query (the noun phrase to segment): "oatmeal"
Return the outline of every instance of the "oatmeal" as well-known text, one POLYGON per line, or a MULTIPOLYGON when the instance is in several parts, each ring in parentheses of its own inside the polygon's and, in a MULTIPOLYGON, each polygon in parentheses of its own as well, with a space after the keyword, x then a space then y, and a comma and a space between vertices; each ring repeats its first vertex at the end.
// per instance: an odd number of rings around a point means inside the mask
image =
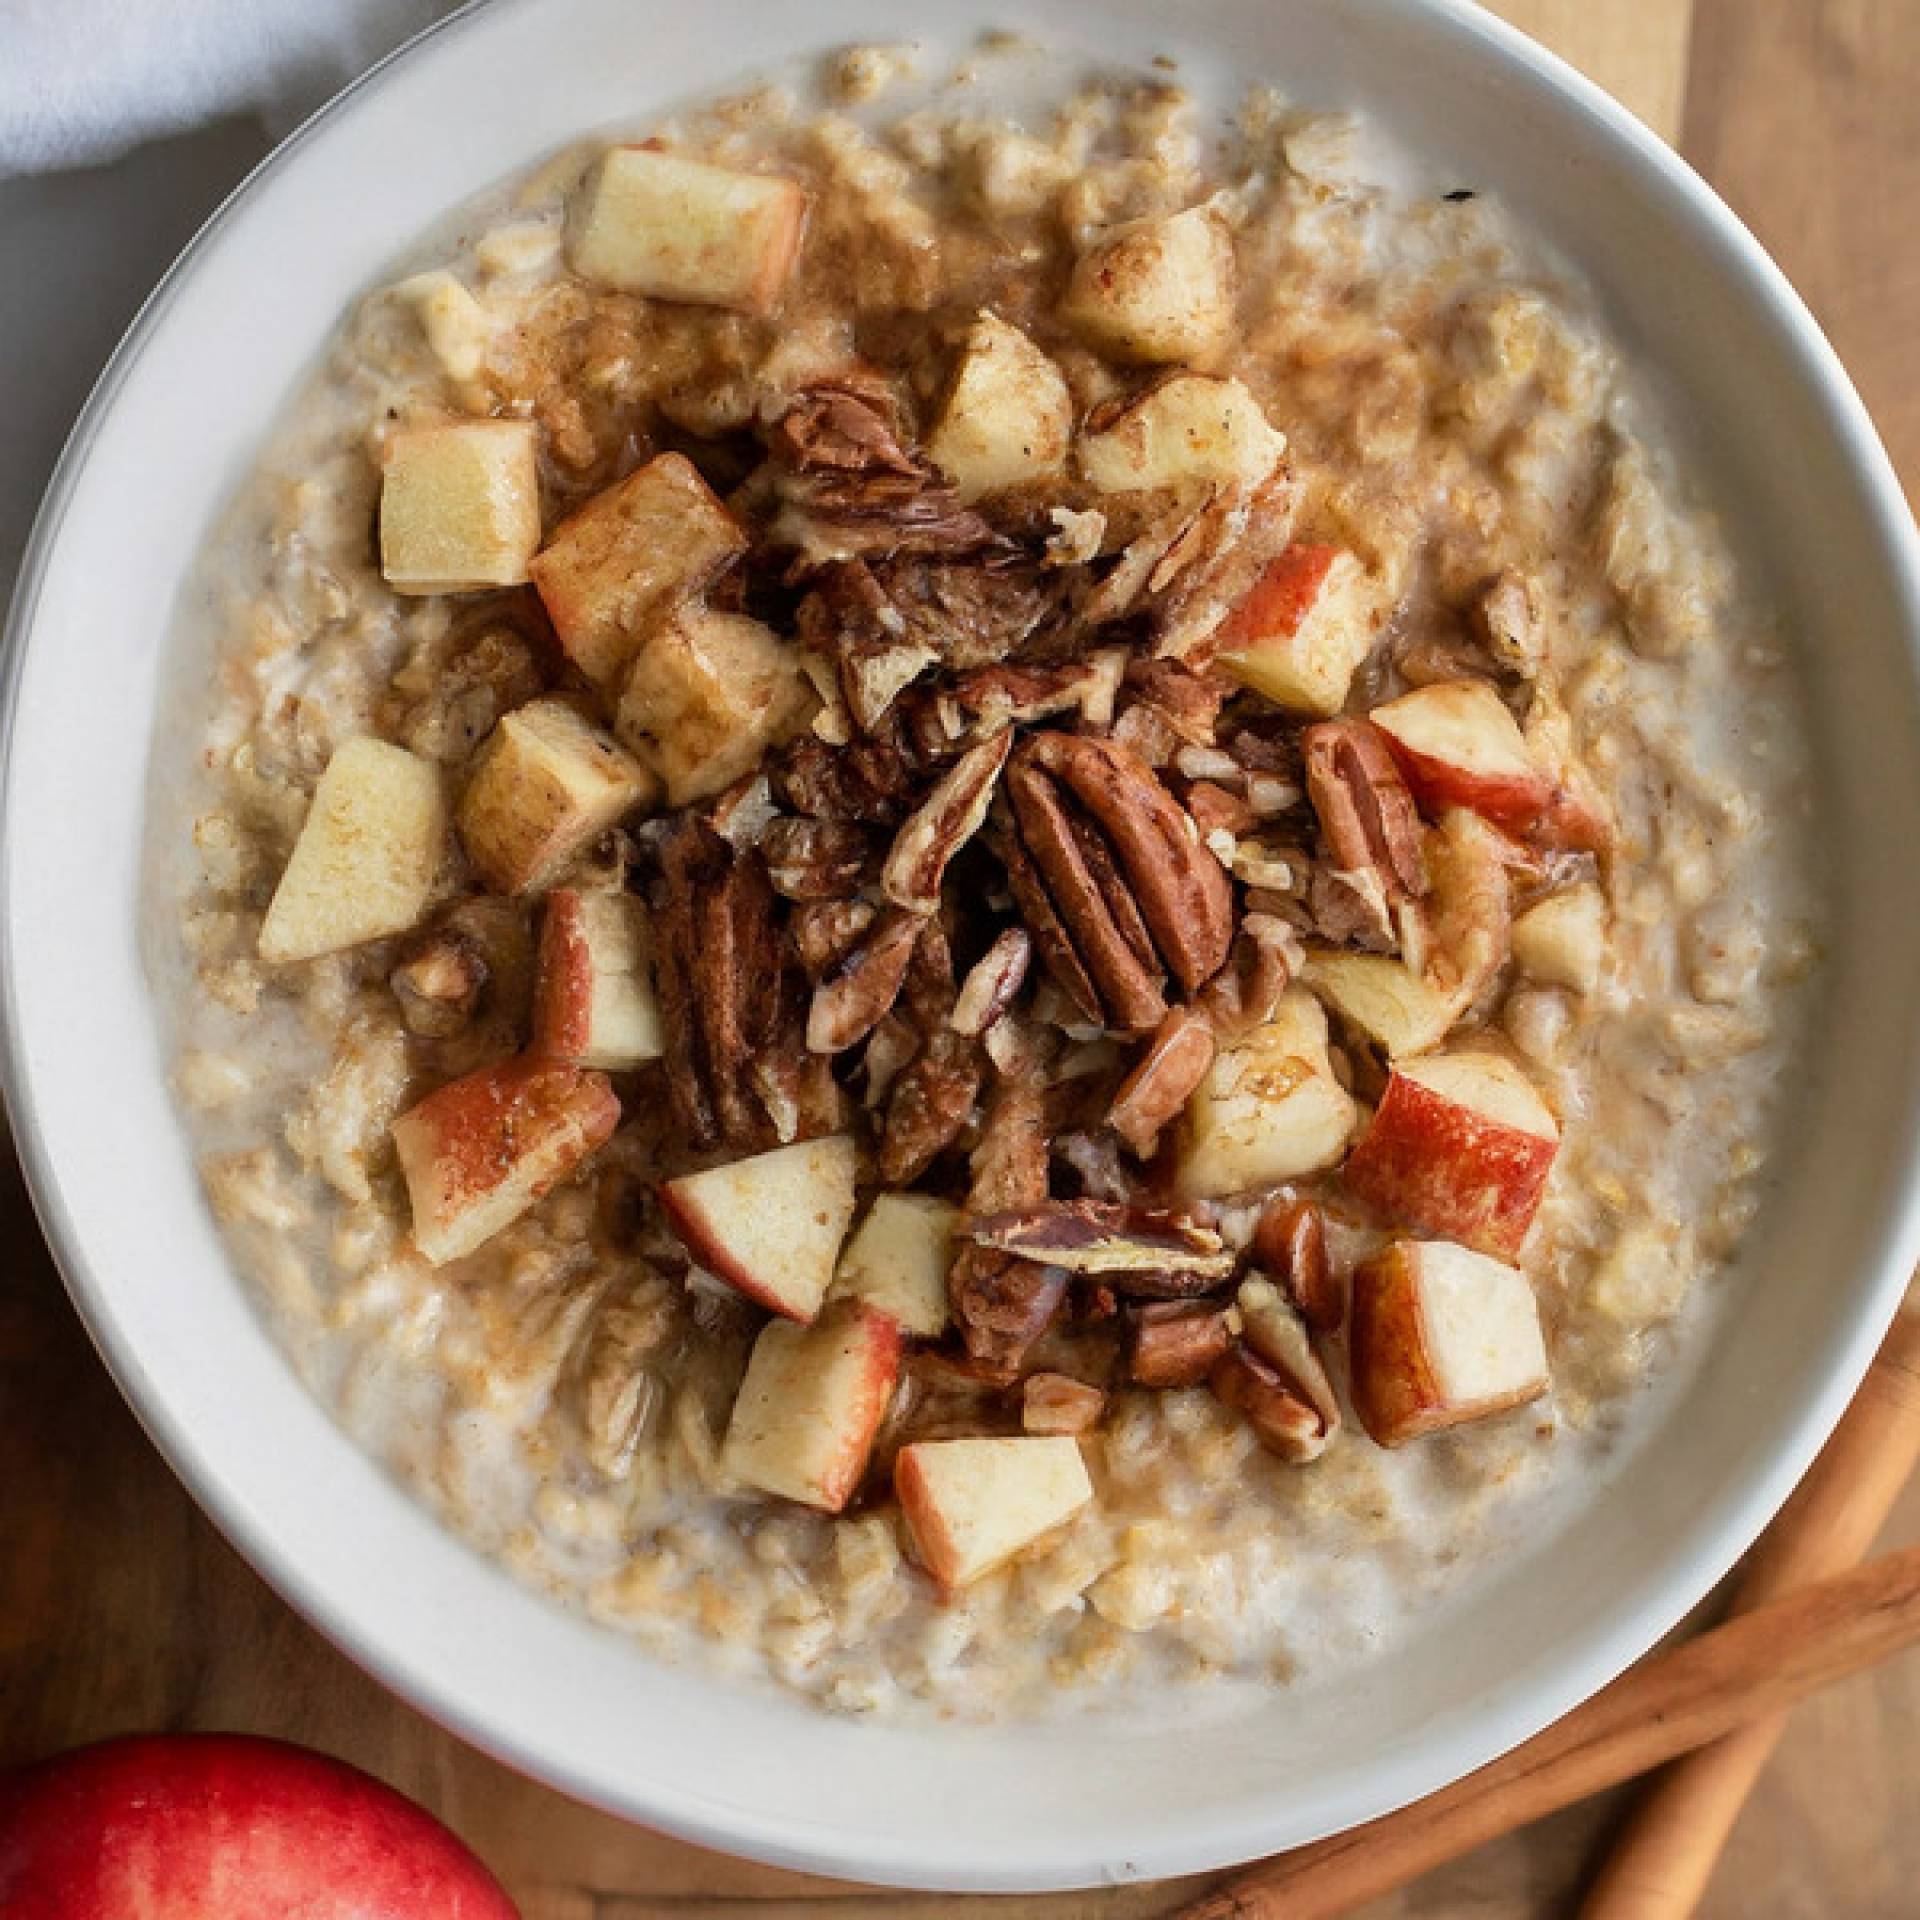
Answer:
POLYGON ((208 643, 191 802, 156 825, 157 972, 177 1013, 177 1083, 227 1239, 312 1390, 455 1530, 568 1604, 662 1652, 778 1679, 842 1710, 1025 1712, 1150 1681, 1286 1678, 1358 1658, 1491 1566, 1591 1477, 1711 1331, 1717 1282, 1760 1199, 1776 1080, 1811 951, 1790 676, 1710 517, 1692 501, 1644 392, 1576 281, 1484 198, 1376 164, 1365 128, 1258 93, 1220 129, 1166 78, 1080 83, 1017 123, 920 84, 904 49, 864 49, 832 62, 821 90, 771 88, 560 159, 478 206, 351 314, 210 549, 192 614, 208 643))

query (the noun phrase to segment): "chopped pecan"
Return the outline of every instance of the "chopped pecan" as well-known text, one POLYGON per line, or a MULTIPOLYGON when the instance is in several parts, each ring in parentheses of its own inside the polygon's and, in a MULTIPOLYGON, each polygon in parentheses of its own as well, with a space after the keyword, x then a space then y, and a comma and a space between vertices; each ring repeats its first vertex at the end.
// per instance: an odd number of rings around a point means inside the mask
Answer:
POLYGON ((780 816, 770 820, 759 839, 774 889, 792 902, 839 901, 858 892, 874 874, 879 853, 873 834, 856 822, 843 819, 780 816))
POLYGON ((440 928, 414 943, 405 959, 394 968, 388 979, 409 1030, 424 1037, 445 1038, 459 1031, 476 1011, 488 980, 488 966, 479 941, 455 928, 440 928))
POLYGON ((1240 1403, 1269 1445, 1289 1459, 1304 1461, 1319 1457, 1342 1422, 1338 1401, 1302 1315, 1272 1282, 1255 1277, 1241 1284, 1236 1301, 1242 1321, 1242 1346, 1238 1357, 1250 1364, 1238 1371, 1238 1385, 1247 1391, 1247 1403, 1240 1403), (1271 1438, 1252 1402, 1271 1409, 1270 1395, 1252 1392, 1247 1376, 1259 1381, 1263 1372, 1278 1380, 1288 1394, 1311 1414, 1317 1433, 1289 1413, 1277 1423, 1281 1441, 1271 1438))
POLYGON ((889 1186, 908 1186, 958 1137, 972 1115, 981 1080, 981 1066, 975 1044, 948 1029, 935 1033, 920 1053, 898 1073, 891 1085, 879 1152, 879 1172, 889 1186))
POLYGON ((1252 1259, 1279 1284, 1312 1331, 1322 1333, 1336 1331, 1344 1317, 1344 1303, 1327 1247, 1324 1217, 1318 1205, 1308 1198, 1281 1195, 1268 1202, 1257 1223, 1251 1247, 1252 1259))
POLYGON ((1231 1349, 1235 1338, 1227 1309, 1202 1302, 1152 1302, 1130 1310, 1129 1377, 1138 1385, 1153 1388, 1195 1387, 1205 1381, 1215 1364, 1231 1349))
POLYGON ((875 563, 872 576, 886 606, 888 619, 905 639, 929 646, 943 665, 961 674, 1001 663, 1022 647, 1060 606, 1060 589, 1014 555, 997 550, 963 559, 944 559, 904 553, 875 563))
POLYGON ((774 922, 775 897, 760 855, 737 849, 697 818, 685 815, 665 837, 651 893, 669 1094, 682 1128, 693 1146, 750 1145, 766 1133, 760 1105, 752 1095, 749 1069, 756 1054, 769 1038, 780 1009, 780 958, 774 922))
POLYGON ((1304 956, 1299 940, 1287 923, 1271 914, 1251 911, 1244 915, 1226 967, 1204 988, 1196 1003, 1218 1035, 1228 1037, 1269 1022, 1304 956))
POLYGON ((816 738, 803 738, 790 744, 777 758, 772 769, 776 786, 792 810, 815 818, 861 822, 878 827, 894 827, 908 812, 920 777, 897 740, 879 735, 838 749, 816 738))
POLYGON ((1027 977, 1033 949, 1032 939, 1023 929, 1011 928, 1002 932, 968 973, 957 996, 949 1023, 956 1032, 976 1037, 985 1033, 1009 1008, 1027 977))
POLYGON ((1003 733, 970 749, 942 777, 897 833, 881 873, 881 890, 898 906, 926 914, 937 907, 947 866, 984 822, 995 788, 1010 751, 1012 735, 1003 733))
POLYGON ((1341 719, 1310 726, 1302 737, 1308 792, 1336 867, 1351 872, 1369 870, 1377 874, 1387 904, 1423 896, 1426 890, 1418 814, 1408 789, 1379 730, 1362 719, 1341 719))
POLYGON ((943 687, 916 689, 902 705, 915 745, 924 757, 938 761, 1007 728, 1080 710, 1083 714, 1102 696, 1108 675, 1103 662, 1085 661, 1052 666, 986 665, 958 675, 943 687))
POLYGON ((1097 1427, 1105 1410, 1106 1396, 1101 1389, 1059 1373, 1039 1372, 1029 1375, 1022 1384, 1022 1427, 1029 1434, 1076 1435, 1088 1432, 1097 1427))
POLYGON ((1179 1115, 1208 1073, 1216 1053, 1216 1038, 1206 1019, 1189 1008, 1176 1008, 1169 1012, 1115 1094, 1107 1115, 1107 1125, 1143 1160, 1151 1155, 1163 1128, 1179 1115))
POLYGON ((967 1246, 956 1258, 949 1277, 950 1297, 968 1355, 1007 1380, 1016 1376, 1027 1352, 1058 1316, 1070 1283, 1065 1272, 967 1246))
POLYGON ((1162 962, 1189 993, 1218 970, 1232 937, 1232 899, 1227 879, 1191 821, 1148 766, 1109 740, 1043 732, 1023 741, 1010 766, 1008 781, 1020 847, 1007 866, 1015 900, 1061 984, 1091 1018, 1132 1030, 1156 1025, 1167 1009, 1159 977, 1162 962))
POLYGON ((981 515, 963 506, 932 464, 903 444, 889 394, 876 382, 845 379, 816 383, 798 394, 767 435, 780 509, 769 531, 774 544, 795 548, 807 564, 822 565, 871 553, 967 551, 997 547, 999 539, 981 515))
POLYGON ((1048 1198, 1049 1134, 1044 1090, 1036 1074, 999 1072, 987 1101, 981 1132, 971 1158, 968 1207, 975 1214, 988 1215, 1042 1206, 1048 1198))
POLYGON ((749 1077, 781 1145, 840 1131, 848 1122, 849 1098, 832 1074, 830 1059, 807 1049, 800 1038, 783 1038, 780 1042, 755 1054, 749 1077))
POLYGON ((1216 1398, 1245 1417, 1266 1449, 1293 1464, 1307 1464, 1321 1457, 1331 1438, 1328 1424, 1309 1402, 1293 1391, 1285 1375, 1244 1346, 1235 1346, 1217 1361, 1208 1374, 1207 1385, 1216 1398))
POLYGON ((920 1051, 921 1041, 913 1026, 896 1012, 883 1017, 870 1037, 862 1056, 861 1068, 864 1085, 864 1104, 876 1109, 885 1098, 898 1076, 920 1051))
POLYGON ((805 1041, 808 1051, 823 1055, 840 1053, 866 1036, 891 1009, 899 995, 923 925, 920 916, 896 908, 883 916, 815 986, 807 1019, 805 1041))
POLYGON ((796 620, 800 640, 836 663, 840 692, 855 725, 864 733, 873 732, 897 697, 940 657, 936 645, 905 630, 865 561, 855 560, 829 566, 797 609, 796 620))
POLYGON ((746 848, 759 845, 766 829, 775 819, 776 813, 769 782, 763 774, 756 773, 742 778, 706 804, 705 815, 712 828, 737 847, 746 848))
POLYGON ((1205 837, 1220 832, 1237 839, 1255 825, 1258 817, 1245 797, 1208 780, 1195 780, 1184 796, 1186 808, 1205 837))
POLYGON ((816 984, 851 951, 877 918, 878 909, 869 902, 858 900, 824 900, 804 903, 796 907, 788 920, 793 942, 808 980, 816 984))
POLYGON ((1196 672, 1178 660, 1136 660, 1127 667, 1122 686, 1122 700, 1148 704, 1162 716, 1176 739, 1187 747, 1210 748, 1214 745, 1216 724, 1225 696, 1225 686, 1209 676, 1196 672))
POLYGON ((962 1230, 969 1240, 981 1247, 1081 1273, 1107 1276, 1176 1270, 1217 1284, 1231 1275, 1239 1258, 1215 1230, 1165 1210, 1114 1206, 1085 1200, 1058 1201, 969 1217, 962 1230))

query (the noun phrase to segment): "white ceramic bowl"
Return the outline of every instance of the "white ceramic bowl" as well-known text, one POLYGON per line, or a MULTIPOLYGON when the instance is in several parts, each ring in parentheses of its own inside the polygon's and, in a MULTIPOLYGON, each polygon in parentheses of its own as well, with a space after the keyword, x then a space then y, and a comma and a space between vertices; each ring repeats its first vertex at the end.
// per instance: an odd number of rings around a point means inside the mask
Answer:
MULTIPOLYGON (((297 1384, 227 1269, 171 1109, 133 929, 150 753, 168 665, 161 639, 189 556, 350 295, 453 204, 596 124, 632 119, 804 51, 899 31, 887 0, 712 0, 677 8, 610 0, 505 0, 455 19, 364 80, 278 152, 214 219, 150 301, 84 412, 39 522, 14 610, 7 670, 3 899, 9 1095, 35 1195, 81 1312, 155 1440, 226 1533, 299 1609, 388 1683, 478 1744, 588 1800, 707 1843, 791 1865, 916 1886, 994 1889, 1063 1887, 1210 1867, 1327 1833, 1434 1789, 1541 1727, 1636 1657, 1723 1573, 1783 1497, 1843 1407, 1894 1307, 1916 1252, 1915 1166, 1920 1104, 1920 895, 1909 875, 1920 818, 1919 570, 1913 529, 1879 444, 1832 354, 1774 267, 1702 184, 1620 109, 1515 34, 1452 0, 1226 0, 1176 13, 1157 0, 1022 0, 1027 28, 1129 64, 1171 50, 1195 73, 1270 77, 1304 100, 1356 104, 1473 183, 1501 193, 1590 273, 1620 330, 1684 395, 1735 519, 1772 564, 1788 624, 1806 643, 1837 917, 1814 1066, 1784 1100, 1790 1139, 1724 1335, 1684 1400, 1566 1529, 1514 1561, 1466 1615, 1446 1614, 1359 1676, 1207 1715, 1183 1705, 1008 1731, 869 1727, 659 1665, 517 1586, 444 1533, 353 1449, 297 1384)), ((1002 16, 984 0, 947 0, 938 29, 957 38, 1002 16)))

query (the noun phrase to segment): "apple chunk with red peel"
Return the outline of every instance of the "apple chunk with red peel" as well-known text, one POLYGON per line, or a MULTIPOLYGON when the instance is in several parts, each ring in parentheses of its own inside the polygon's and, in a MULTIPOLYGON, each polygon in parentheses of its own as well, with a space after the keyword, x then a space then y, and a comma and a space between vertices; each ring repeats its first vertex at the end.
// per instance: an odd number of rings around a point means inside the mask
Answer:
POLYGON ((651 977, 644 907, 638 899, 622 893, 557 889, 547 896, 541 930, 533 1018, 534 1050, 545 1057, 580 1066, 617 1071, 630 1069, 664 1052, 662 1025, 651 977))
POLYGON ((1328 545, 1294 544, 1274 559, 1220 627, 1218 665, 1232 679, 1285 709, 1326 717, 1340 713, 1354 675, 1370 654, 1386 611, 1371 580, 1352 554, 1328 545))
POLYGON ((810 1327, 772 1320, 758 1336, 733 1408, 723 1450, 724 1468, 747 1486, 830 1513, 841 1512, 859 1485, 899 1378, 903 1338, 899 1323, 879 1309, 850 1301, 831 1307, 810 1327))
POLYGON ((1346 1161, 1345 1176, 1349 1190, 1389 1221, 1448 1238, 1500 1259, 1517 1256, 1542 1198, 1559 1142, 1555 1118, 1523 1072, 1504 1056, 1488 1052, 1460 1052, 1397 1062, 1372 1122, 1346 1161))
POLYGON ((1355 1410, 1368 1433, 1381 1446, 1394 1447, 1420 1435, 1484 1417, 1538 1399, 1549 1387, 1548 1359, 1532 1286, 1523 1272, 1465 1247, 1442 1241, 1402 1241, 1359 1269, 1355 1275, 1351 1327, 1351 1387, 1355 1410))
POLYGON ((1598 851, 1610 838, 1604 817, 1539 760, 1495 689, 1483 681, 1459 680, 1423 687, 1370 710, 1368 717, 1384 734, 1421 806, 1434 813, 1455 805, 1470 808, 1494 824, 1536 845, 1598 851))
POLYGON ((916 1442, 902 1449, 894 1467, 894 1487, 921 1563, 945 1589, 957 1589, 994 1570, 1068 1519, 1093 1499, 1093 1489, 1077 1441, 1068 1436, 1024 1436, 916 1442))
POLYGON ((851 1136, 836 1135, 790 1145, 666 1182, 659 1192, 669 1220, 695 1261, 774 1313, 792 1321, 811 1322, 818 1315, 855 1210, 856 1150, 851 1136))
POLYGON ((620 1105, 604 1075, 524 1056, 484 1067, 444 1086, 397 1117, 391 1130, 412 1203, 414 1240, 422 1255, 435 1267, 468 1254, 512 1222, 573 1171, 614 1132, 620 1117, 620 1105))

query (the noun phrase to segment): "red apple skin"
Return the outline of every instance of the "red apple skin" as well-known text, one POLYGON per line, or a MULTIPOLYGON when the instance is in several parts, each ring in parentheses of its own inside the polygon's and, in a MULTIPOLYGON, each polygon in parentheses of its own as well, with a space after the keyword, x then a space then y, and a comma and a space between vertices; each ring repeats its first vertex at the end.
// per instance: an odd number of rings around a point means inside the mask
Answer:
POLYGON ((578 1063, 592 1047, 592 958, 578 891, 557 888, 547 896, 539 940, 533 1017, 534 1051, 547 1058, 566 1063, 578 1063))
POLYGON ((473 1853, 429 1814, 369 1775, 328 1757, 281 1742, 236 1734, 137 1736, 107 1741, 0 1775, 0 1912, 9 1920, 518 1920, 517 1908, 473 1853))
POLYGON ((1423 812, 1435 817, 1451 806, 1464 806, 1513 836, 1536 847, 1558 850, 1603 852, 1611 838, 1604 818, 1570 789, 1544 772, 1487 774, 1413 749, 1382 728, 1394 757, 1423 812))
POLYGON ((1540 1204, 1558 1147, 1557 1140, 1493 1121, 1395 1071, 1369 1127, 1348 1157, 1343 1174, 1351 1192, 1385 1219, 1430 1237, 1454 1241, 1504 1262, 1514 1263, 1540 1204))
POLYGON ((1331 569, 1340 556, 1341 549, 1325 545, 1295 544, 1285 549, 1268 566, 1224 622, 1219 635, 1222 648, 1231 651, 1294 636, 1312 610, 1331 569))
POLYGON ((1415 1284, 1402 1250, 1394 1248, 1359 1268, 1354 1275, 1350 1312, 1350 1390, 1356 1415, 1369 1435, 1379 1446, 1391 1448, 1453 1422, 1442 1403, 1426 1354, 1415 1284))

